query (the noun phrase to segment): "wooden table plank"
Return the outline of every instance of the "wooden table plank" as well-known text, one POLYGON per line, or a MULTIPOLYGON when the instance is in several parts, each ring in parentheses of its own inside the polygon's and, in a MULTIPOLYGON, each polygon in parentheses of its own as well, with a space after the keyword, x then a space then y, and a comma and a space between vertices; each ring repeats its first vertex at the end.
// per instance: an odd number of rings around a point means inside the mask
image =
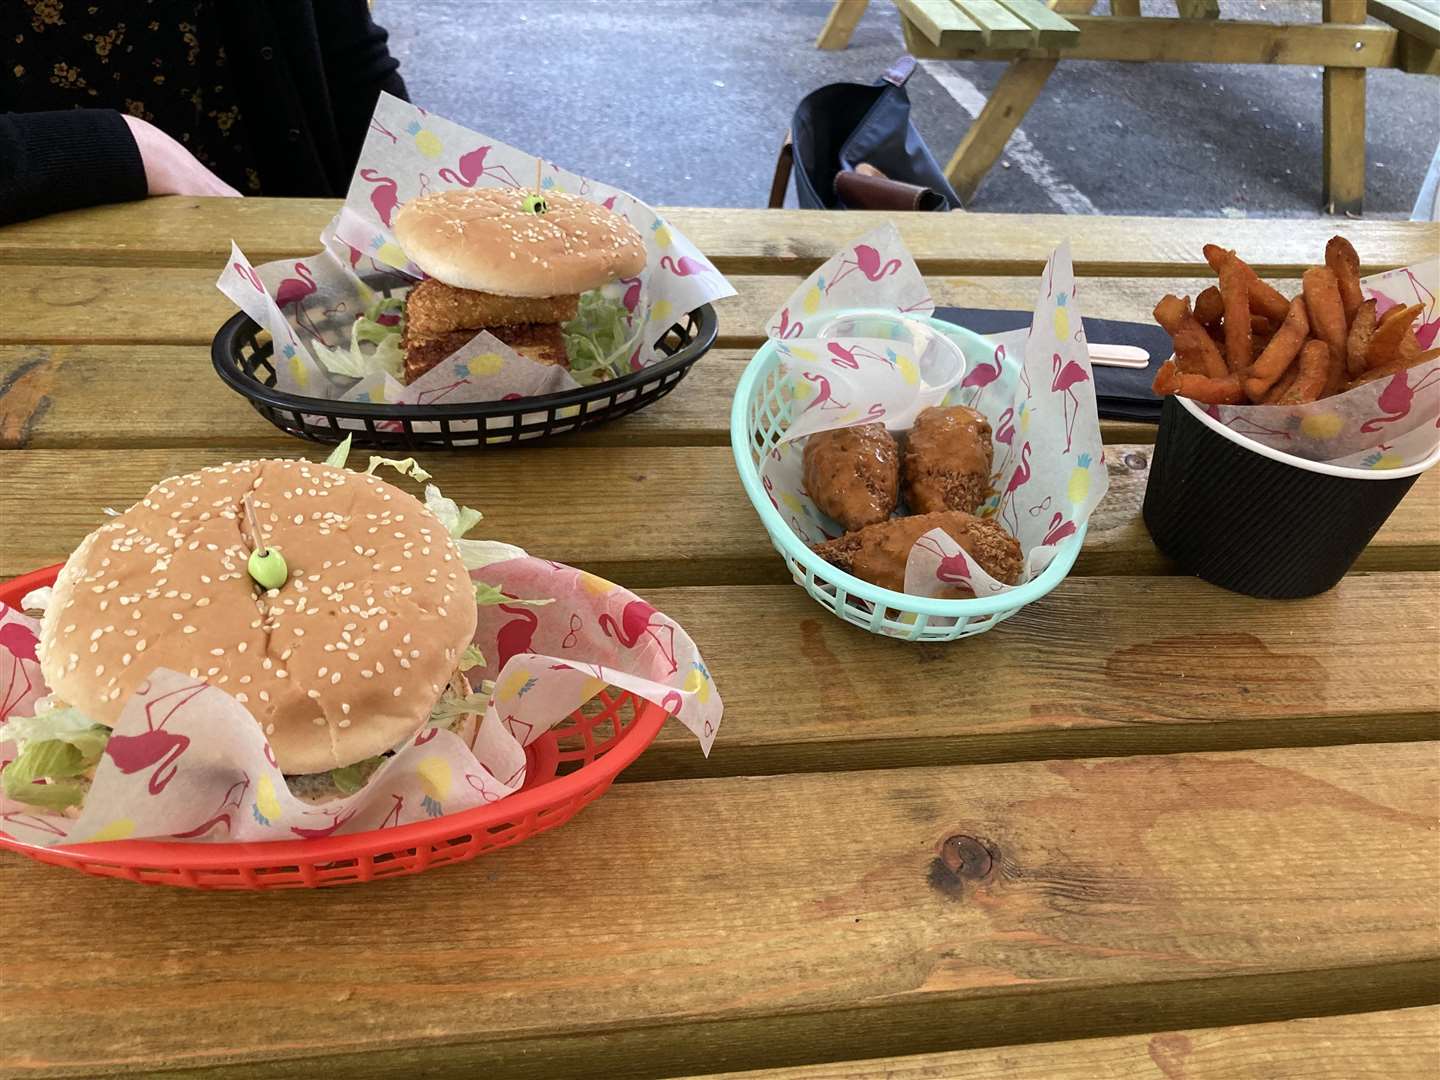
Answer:
POLYGON ((1194 579, 1072 578, 995 630, 962 643, 916 646, 877 637, 839 623, 794 586, 659 589, 645 594, 658 608, 679 619, 700 644, 726 702, 725 731, 706 760, 695 753, 693 739, 673 723, 625 775, 630 780, 925 765, 1440 738, 1440 574, 1356 575, 1322 596, 1284 604, 1239 597, 1194 579), (1390 639, 1403 628, 1404 649, 1377 650, 1374 643, 1390 639), (756 626, 764 626, 764 648, 756 648, 756 626))
POLYGON ((690 1080, 861 1080, 882 1076, 890 1080, 990 1080, 1001 1075, 1008 1080, 1135 1080, 1140 1077, 1168 1077, 1172 1080, 1233 1080, 1244 1077, 1262 1077, 1266 1080, 1433 1080, 1440 1057, 1440 1006, 1407 1009, 1079 1041, 1023 1045, 694 1077, 690 1080))
POLYGON ((6 1008, 0 1015, 0 1069, 38 1077, 184 1068, 194 1073, 246 1077, 353 1072, 384 1076, 591 1076, 656 1076, 1237 1023, 1430 1003, 1440 866, 1435 744, 1399 744, 621 785, 566 827, 467 865, 370 886, 271 896, 204 897, 93 880, 5 855, 0 866, 7 915, 6 1008))
MULTIPOLYGON (((789 580, 738 480, 729 447, 572 447, 473 454, 419 455, 451 496, 486 513, 489 535, 639 588, 678 585, 781 583, 789 580)), ((100 520, 103 506, 128 507, 160 479, 212 464, 254 456, 254 448, 221 446, 171 449, 10 451, 6 456, 7 478, 0 496, 0 576, 9 576, 62 559, 100 520)), ((1088 539, 1075 568, 1075 574, 1164 574, 1170 564, 1157 553, 1139 517, 1149 462, 1149 447, 1121 447, 1108 453, 1112 488, 1092 519, 1088 539)), ((1440 503, 1440 472, 1433 471, 1420 478, 1362 556, 1358 570, 1440 570, 1440 538, 1434 526, 1440 503)), ((321 448, 295 441, 274 452, 273 457, 322 456, 321 448)))
MULTIPOLYGON (((46 287, 21 286, 12 316, 0 324, 0 344, 207 344, 236 309, 213 285, 217 275, 212 269, 162 268, 137 273, 132 268, 30 266, 10 272, 20 279, 43 278, 46 287)), ((1078 282, 1080 311, 1090 317, 1151 323, 1154 304, 1166 293, 1193 296, 1216 279, 1209 272, 1169 277, 1081 277, 1078 282)), ((738 295, 718 302, 720 347, 757 347, 764 339, 766 322, 804 279, 798 274, 780 275, 737 275, 732 280, 738 295)), ((934 300, 941 306, 1027 311, 1033 308, 1039 279, 1025 276, 939 276, 928 277, 934 300)), ((1275 286, 1288 295, 1299 293, 1299 279, 1274 279, 1275 286)))
MULTIPOLYGON (((256 414, 245 401, 216 378, 205 346, 42 345, 0 347, 0 449, 114 448, 210 446, 218 439, 255 453, 304 452, 303 445, 256 414), (136 393, 140 387, 158 391, 136 393)), ((659 402, 615 423, 589 428, 552 445, 556 448, 575 446, 729 446, 728 417, 734 391, 751 351, 718 349, 693 368, 682 386, 659 402)), ((1156 425, 1122 421, 1102 421, 1102 435, 1108 443, 1154 443, 1156 425)))
MULTIPOLYGON (((728 273, 806 273, 864 232, 888 219, 896 224, 923 270, 929 274, 1038 274, 1054 245, 1069 238, 1078 273, 1087 275, 1152 276, 1207 273, 1201 250, 1208 241, 1241 251, 1263 273, 1294 277, 1320 259, 1327 238, 1337 233, 1350 237, 1368 271, 1416 261, 1435 252, 1440 224, 1382 220, 1313 220, 1104 217, 1075 218, 1056 215, 979 214, 950 215, 715 208, 664 208, 660 211, 728 273)), ((202 267, 219 274, 233 237, 255 262, 317 252, 319 232, 339 205, 332 199, 209 199, 170 197, 56 215, 0 229, 0 263, 202 267)))

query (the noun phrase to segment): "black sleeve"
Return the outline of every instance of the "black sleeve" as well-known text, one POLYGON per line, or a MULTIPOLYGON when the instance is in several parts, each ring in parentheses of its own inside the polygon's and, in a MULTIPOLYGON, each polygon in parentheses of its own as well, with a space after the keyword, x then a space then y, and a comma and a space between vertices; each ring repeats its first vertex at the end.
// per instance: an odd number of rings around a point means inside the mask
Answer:
POLYGON ((313 9, 335 123, 348 175, 357 162, 379 94, 383 91, 408 101, 408 93, 399 72, 399 64, 388 51, 388 33, 372 21, 367 0, 314 0, 313 9))
POLYGON ((141 154, 121 114, 115 110, 83 109, 60 111, 0 114, 0 225, 93 205, 146 198, 148 190, 141 154))

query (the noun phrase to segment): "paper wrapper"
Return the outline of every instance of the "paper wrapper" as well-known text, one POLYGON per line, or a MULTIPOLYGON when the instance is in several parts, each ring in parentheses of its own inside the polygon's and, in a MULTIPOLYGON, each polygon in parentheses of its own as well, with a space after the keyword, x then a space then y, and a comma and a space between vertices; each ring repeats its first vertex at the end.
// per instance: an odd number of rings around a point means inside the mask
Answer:
MULTIPOLYGON (((890 315, 870 320, 877 329, 895 327, 895 315, 928 315, 935 309, 919 271, 893 227, 885 225, 836 255, 807 280, 766 324, 784 359, 780 379, 799 411, 761 466, 761 479, 774 504, 800 538, 810 545, 843 534, 843 529, 816 507, 803 488, 802 439, 819 431, 881 421, 892 431, 906 431, 921 408, 937 404, 970 406, 988 417, 994 433, 996 466, 990 482, 996 493, 979 511, 994 516, 1019 541, 1024 555, 1023 584, 1049 565, 1059 545, 1085 522, 1108 488, 1094 390, 1068 246, 1057 249, 1044 269, 1030 329, 992 336, 993 355, 966 368, 955 366, 953 350, 909 339, 910 335, 863 336, 867 318, 855 308, 890 315)), ((934 597, 965 583, 980 597, 1010 589, 984 572, 940 529, 919 538, 906 563, 906 593, 934 597)))
MULTIPOLYGON (((1274 449, 1315 461, 1362 469, 1392 469, 1415 464, 1431 454, 1440 440, 1440 357, 1426 363, 1343 393, 1301 406, 1204 406, 1206 412, 1235 432, 1274 449)), ((1377 316, 1396 305, 1425 304, 1415 328, 1422 351, 1435 346, 1440 335, 1440 306, 1436 306, 1440 285, 1440 257, 1361 279, 1362 295, 1377 300, 1377 316)))
MULTIPOLYGON (((221 690, 168 669, 158 669, 126 703, 77 819, 0 798, 0 829, 25 842, 44 846, 132 838, 221 842, 287 840, 346 834, 403 825, 497 801, 525 784, 525 747, 609 685, 662 705, 694 733, 707 755, 721 719, 722 702, 696 647, 680 626, 634 594, 581 570, 526 556, 486 567, 471 574, 519 601, 551 600, 541 607, 519 602, 480 606, 475 643, 490 663, 467 673, 472 685, 493 678, 495 689, 479 724, 467 720, 458 733, 427 727, 401 746, 356 794, 324 804, 310 804, 291 795, 260 727, 243 705, 221 690)), ((34 655, 38 622, 0 604, 0 688, 4 688, 2 720, 32 713, 36 698, 46 693, 34 655)), ((14 759, 15 749, 0 726, 0 763, 14 759)))
MULTIPOLYGON (((302 260, 283 260, 252 267, 236 244, 216 286, 275 338, 277 387, 288 393, 321 398, 409 404, 452 404, 530 397, 579 387, 569 370, 524 358, 485 332, 408 386, 376 372, 361 380, 330 374, 317 358, 312 342, 345 349, 349 346, 351 325, 377 294, 361 277, 423 276, 406 259, 390 230, 394 214, 403 203, 427 193, 470 187, 531 189, 535 181, 537 158, 382 93, 343 208, 321 234, 322 251, 302 260)), ((633 348, 620 366, 622 374, 642 368, 665 356, 655 345, 677 318, 708 302, 734 294, 734 289, 692 243, 633 195, 542 162, 542 188, 579 195, 607 207, 630 222, 646 240, 647 266, 638 277, 614 282, 600 291, 623 304, 630 316, 633 348)))

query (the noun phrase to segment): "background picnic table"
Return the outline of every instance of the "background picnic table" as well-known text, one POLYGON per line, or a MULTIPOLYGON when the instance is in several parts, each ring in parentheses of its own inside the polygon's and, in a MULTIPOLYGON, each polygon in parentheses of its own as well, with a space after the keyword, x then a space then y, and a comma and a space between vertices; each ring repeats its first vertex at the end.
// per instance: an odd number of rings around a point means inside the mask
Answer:
MULTIPOLYGON (((1105 423, 1112 483, 1069 580, 995 631, 954 645, 909 646, 846 628, 789 583, 735 477, 726 430, 730 394, 768 315, 804 274, 870 225, 854 215, 676 209, 664 213, 728 273, 741 295, 720 305, 721 343, 673 395, 633 418, 537 449, 421 456, 451 496, 485 511, 484 534, 616 579, 680 620, 698 641, 728 708, 709 760, 672 724, 609 794, 565 827, 472 863, 375 885, 273 895, 191 893, 106 882, 1 855, 0 1074, 86 1077, 108 1071, 239 1077, 300 1075, 650 1077, 775 1068, 771 1076, 1076 1076, 1431 1076, 1440 1044, 1437 890, 1440 886, 1440 603, 1440 473, 1422 477, 1344 583, 1310 601, 1256 602, 1172 573, 1138 520, 1153 427, 1105 423)), ((324 454, 275 430, 213 376, 208 341, 232 306, 212 287, 234 238, 254 261, 312 254, 334 202, 165 198, 0 228, 0 271, 9 287, 0 323, 0 578, 63 560, 83 535, 165 476, 228 459, 324 454)), ((1141 320, 1165 290, 1194 295, 1209 276, 1201 244, 1232 246, 1289 292, 1334 231, 1349 236, 1370 271, 1434 253, 1437 227, 1395 222, 1221 221, 961 215, 892 215, 942 303, 1027 309, 1049 249, 1071 240, 1083 314, 1141 320)))

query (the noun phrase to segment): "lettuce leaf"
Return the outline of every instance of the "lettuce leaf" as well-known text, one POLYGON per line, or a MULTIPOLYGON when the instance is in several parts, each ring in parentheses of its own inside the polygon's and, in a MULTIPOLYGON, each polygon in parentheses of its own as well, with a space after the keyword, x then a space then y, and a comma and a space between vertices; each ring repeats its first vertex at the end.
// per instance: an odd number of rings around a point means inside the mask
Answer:
POLYGON ((19 755, 0 772, 0 785, 6 796, 15 800, 52 809, 62 809, 82 802, 85 790, 83 778, 97 765, 111 734, 110 729, 94 723, 77 710, 65 708, 43 712, 33 717, 13 718, 0 728, 0 738, 14 740, 19 755))
POLYGON ((482 651, 472 643, 462 653, 458 663, 459 670, 463 672, 479 666, 484 666, 487 662, 482 651))
POLYGON ((340 443, 336 447, 325 460, 324 464, 338 468, 344 468, 351 448, 353 435, 346 435, 345 439, 340 443))
POLYGON ((317 339, 310 342, 317 361, 330 373, 341 377, 364 378, 381 371, 398 378, 403 370, 404 354, 402 346, 404 300, 399 298, 377 298, 367 305, 364 314, 352 323, 348 348, 329 347, 317 339), (374 346, 367 350, 362 345, 374 346))
POLYGON ((431 475, 419 465, 418 461, 412 457, 401 459, 390 458, 381 456, 371 456, 367 467, 363 472, 368 475, 373 475, 379 467, 383 465, 393 468, 402 474, 421 482, 431 480, 431 475))
POLYGON ((477 605, 482 606, 497 605, 502 604, 535 607, 542 607, 555 602, 554 598, 536 599, 519 599, 506 596, 499 587, 489 583, 480 582, 475 585, 475 597, 477 605))
POLYGON ((425 504, 441 522, 459 547, 466 570, 475 570, 491 564, 526 556, 523 549, 496 541, 467 540, 464 535, 483 519, 480 512, 469 507, 460 506, 453 500, 446 498, 433 483, 425 488, 425 504))
POLYGON ((576 317, 561 326, 571 372, 580 385, 589 385, 616 377, 628 361, 643 328, 643 322, 631 319, 630 314, 619 300, 607 298, 598 289, 580 295, 576 317))
POLYGON ((374 756, 344 767, 330 770, 330 778, 342 795, 350 795, 361 789, 373 774, 384 762, 384 756, 374 756))

